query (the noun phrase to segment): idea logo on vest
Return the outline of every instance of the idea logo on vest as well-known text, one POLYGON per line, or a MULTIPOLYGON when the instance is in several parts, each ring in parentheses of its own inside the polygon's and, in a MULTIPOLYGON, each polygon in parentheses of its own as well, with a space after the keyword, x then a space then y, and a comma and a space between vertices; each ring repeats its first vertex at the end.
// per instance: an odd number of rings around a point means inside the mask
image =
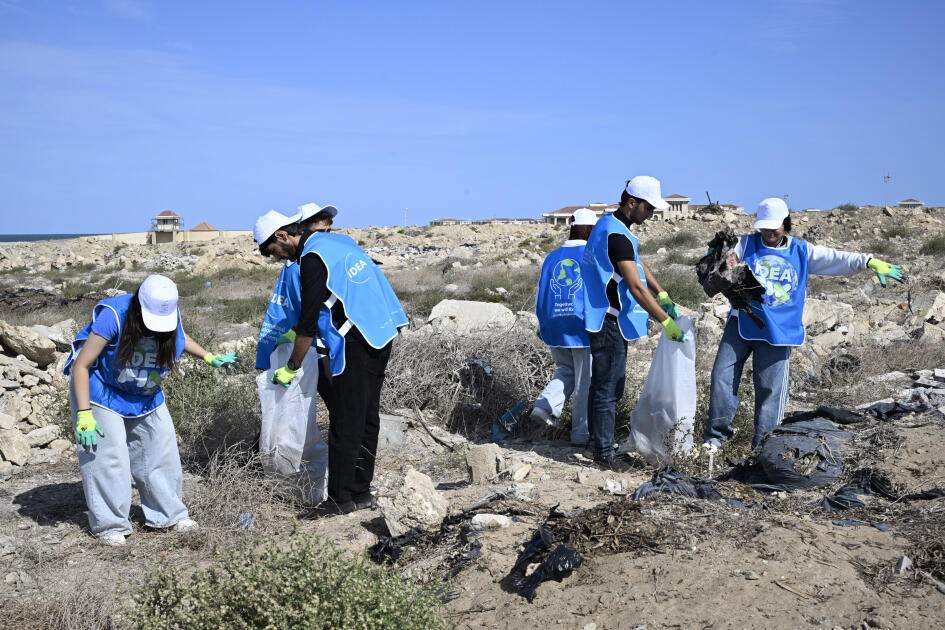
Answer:
POLYGON ((370 275, 359 273, 367 267, 367 262, 358 256, 355 252, 347 254, 345 258, 345 268, 349 281, 359 284, 364 284, 370 280, 370 275))
POLYGON ((764 303, 770 307, 779 307, 792 299, 798 288, 798 273, 794 266, 785 258, 773 255, 764 255, 753 261, 752 268, 753 273, 757 279, 765 288, 764 303))

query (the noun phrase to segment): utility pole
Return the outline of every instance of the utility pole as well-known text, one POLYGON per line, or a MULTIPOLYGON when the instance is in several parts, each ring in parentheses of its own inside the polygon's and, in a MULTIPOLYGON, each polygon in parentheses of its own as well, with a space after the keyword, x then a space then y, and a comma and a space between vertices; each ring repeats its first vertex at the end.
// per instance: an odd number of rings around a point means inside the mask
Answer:
POLYGON ((785 206, 786 204, 790 210, 790 207, 788 203, 789 194, 785 194, 784 193, 783 198, 785 202, 785 206))
POLYGON ((407 227, 407 214, 408 208, 405 207, 404 210, 404 218, 403 223, 404 227, 407 227))
POLYGON ((884 209, 888 209, 888 184, 891 178, 888 172, 884 172, 884 209))

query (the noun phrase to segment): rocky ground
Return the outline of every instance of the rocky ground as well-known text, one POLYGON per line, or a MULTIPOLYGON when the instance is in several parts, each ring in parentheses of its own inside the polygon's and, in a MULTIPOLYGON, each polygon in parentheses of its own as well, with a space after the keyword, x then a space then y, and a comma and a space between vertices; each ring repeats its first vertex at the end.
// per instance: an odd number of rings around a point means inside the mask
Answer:
MULTIPOLYGON (((903 498, 925 490, 945 487, 945 262, 935 239, 945 233, 945 210, 868 210, 795 215, 794 234, 819 244, 872 253, 903 266, 909 282, 883 289, 868 275, 815 279, 808 290, 807 343, 793 355, 791 413, 826 405, 855 410, 880 400, 907 401, 924 409, 884 420, 868 415, 842 428, 853 435, 842 447, 843 475, 828 487, 765 494, 731 481, 719 486, 722 496, 764 506, 742 509, 727 502, 662 494, 635 501, 628 496, 657 472, 639 458, 628 473, 605 473, 591 466, 586 453, 562 440, 567 432, 517 437, 499 447, 488 445, 489 420, 520 397, 533 398, 553 369, 549 355, 532 337, 531 295, 542 255, 564 240, 563 229, 546 226, 376 228, 349 231, 382 264, 415 323, 396 347, 384 396, 385 420, 377 483, 381 509, 332 518, 306 519, 304 510, 276 495, 238 445, 251 439, 259 414, 249 365, 232 375, 209 375, 190 362, 167 388, 186 466, 185 500, 204 528, 196 534, 175 535, 137 528, 125 549, 101 548, 87 533, 82 492, 67 419, 61 366, 68 343, 106 291, 130 290, 150 272, 166 273, 179 282, 187 330, 215 348, 238 348, 250 364, 254 339, 278 266, 259 257, 250 241, 123 247, 81 239, 43 243, 7 243, 0 250, 0 544, 1 627, 119 627, 128 595, 158 560, 188 566, 206 562, 214 546, 225 546, 245 535, 313 530, 347 549, 362 551, 416 524, 440 533, 397 542, 403 552, 394 565, 420 581, 434 583, 449 577, 446 610, 460 627, 662 628, 667 627, 942 627, 945 581, 945 504, 941 497, 903 498), (583 564, 562 581, 543 582, 531 603, 515 592, 510 577, 518 555, 543 522, 583 558, 583 564), (866 469, 882 476, 894 497, 865 496, 864 505, 838 514, 812 506, 866 469), (485 386, 470 358, 480 360, 494 372, 485 386), (863 523, 853 527, 833 523, 841 518, 863 523)), ((705 413, 705 386, 728 305, 701 293, 691 268, 713 233, 727 225, 739 232, 750 230, 750 217, 711 215, 641 227, 643 256, 696 324, 700 395, 697 434, 705 413)), ((656 337, 630 345, 628 391, 619 417, 624 424, 644 379, 656 337)), ((747 407, 739 412, 740 432, 713 463, 716 477, 747 453, 747 407)), ((709 475, 704 453, 678 459, 677 469, 700 478, 709 475)))

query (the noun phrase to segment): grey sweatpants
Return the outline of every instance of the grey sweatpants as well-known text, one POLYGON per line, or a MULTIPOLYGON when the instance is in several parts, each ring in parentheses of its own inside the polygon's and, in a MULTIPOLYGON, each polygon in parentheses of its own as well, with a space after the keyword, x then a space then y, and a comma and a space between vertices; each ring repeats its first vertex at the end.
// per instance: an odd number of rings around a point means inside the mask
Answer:
MULTIPOLYGON (((136 482, 147 526, 158 528, 170 527, 189 515, 182 501, 182 470, 173 423, 166 405, 162 403, 159 407, 147 415, 135 418, 125 418, 110 410, 94 405, 91 408, 98 427, 105 435, 97 435, 97 447, 89 451, 82 446, 77 447, 79 463, 91 532, 97 536, 111 533, 130 534, 132 530, 129 517, 132 493, 131 478, 136 482)), ((70 391, 73 425, 78 421, 74 391, 70 391)))

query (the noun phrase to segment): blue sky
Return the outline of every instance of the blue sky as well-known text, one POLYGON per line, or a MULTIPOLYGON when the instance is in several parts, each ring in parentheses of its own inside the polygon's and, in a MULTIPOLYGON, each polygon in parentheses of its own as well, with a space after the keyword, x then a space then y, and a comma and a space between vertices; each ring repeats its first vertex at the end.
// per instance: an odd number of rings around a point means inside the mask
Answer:
POLYGON ((533 216, 566 205, 616 201, 625 179, 640 173, 660 177, 666 194, 683 193, 700 202, 708 189, 719 200, 752 208, 764 197, 788 194, 792 208, 831 207, 844 202, 883 203, 883 169, 890 171, 890 201, 911 197, 945 205, 942 151, 945 143, 945 40, 940 35, 945 3, 808 0, 749 2, 275 2, 180 2, 149 0, 0 0, 0 208, 4 233, 138 231, 163 209, 176 210, 191 227, 203 220, 223 229, 246 229, 267 209, 287 211, 308 200, 340 207, 339 226, 399 225, 406 206, 411 225, 442 217, 533 216))

